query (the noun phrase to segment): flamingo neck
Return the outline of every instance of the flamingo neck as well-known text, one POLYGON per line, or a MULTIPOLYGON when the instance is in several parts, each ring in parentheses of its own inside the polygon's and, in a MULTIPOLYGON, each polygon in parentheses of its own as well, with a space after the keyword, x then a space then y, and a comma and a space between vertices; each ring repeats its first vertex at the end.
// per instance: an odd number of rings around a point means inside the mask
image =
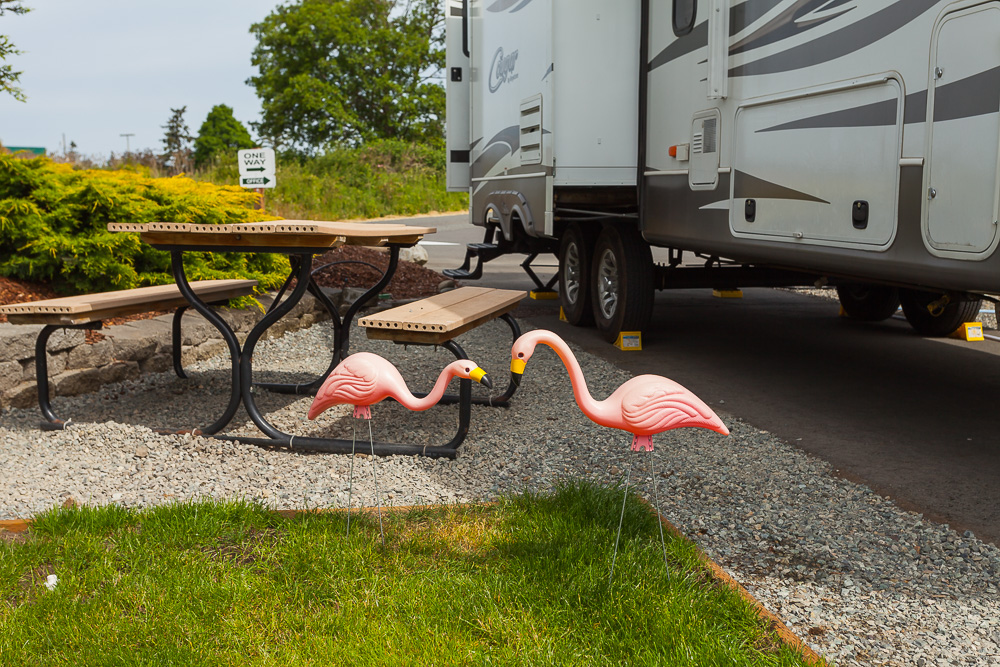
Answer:
POLYGON ((589 392, 584 375, 578 361, 572 351, 562 338, 548 331, 541 330, 535 332, 531 332, 527 335, 534 335, 534 344, 545 344, 552 348, 560 358, 567 370, 572 384, 575 400, 582 411, 592 420, 602 425, 616 427, 612 420, 614 415, 609 412, 604 402, 596 401, 589 392))
POLYGON ((421 411, 429 409, 438 403, 443 395, 451 379, 456 373, 454 369, 449 365, 439 375, 432 390, 423 398, 418 398, 412 395, 408 390, 395 397, 406 408, 412 411, 421 411))

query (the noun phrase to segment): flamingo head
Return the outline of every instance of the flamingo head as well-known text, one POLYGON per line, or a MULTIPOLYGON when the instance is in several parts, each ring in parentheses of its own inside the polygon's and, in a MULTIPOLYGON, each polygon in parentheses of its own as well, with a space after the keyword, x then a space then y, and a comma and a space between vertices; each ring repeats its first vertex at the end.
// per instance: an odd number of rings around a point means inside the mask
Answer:
POLYGON ((514 386, 519 386, 527 363, 530 359, 533 353, 537 343, 535 339, 526 335, 517 339, 512 347, 511 356, 511 380, 514 386))
POLYGON ((492 382, 487 373, 474 362, 466 359, 461 359, 451 363, 447 368, 453 375, 463 379, 471 379, 481 384, 489 389, 492 389, 492 382))

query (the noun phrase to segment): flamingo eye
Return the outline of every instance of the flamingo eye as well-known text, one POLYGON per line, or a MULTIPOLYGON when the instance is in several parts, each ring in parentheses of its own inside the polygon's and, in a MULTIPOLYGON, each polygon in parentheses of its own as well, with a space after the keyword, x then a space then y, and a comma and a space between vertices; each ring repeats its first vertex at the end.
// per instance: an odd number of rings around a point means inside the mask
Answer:
POLYGON ((519 352, 518 355, 519 358, 523 358, 524 357, 524 353, 523 352, 519 352))
POLYGON ((467 367, 465 370, 466 373, 470 373, 471 371, 471 369, 467 367))

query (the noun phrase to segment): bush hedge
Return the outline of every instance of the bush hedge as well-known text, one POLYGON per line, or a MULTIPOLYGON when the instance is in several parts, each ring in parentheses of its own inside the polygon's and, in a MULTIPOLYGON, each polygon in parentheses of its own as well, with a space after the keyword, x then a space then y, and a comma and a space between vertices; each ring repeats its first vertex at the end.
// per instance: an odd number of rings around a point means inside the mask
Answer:
MULTIPOLYGON (((61 295, 124 289, 148 285, 173 283, 169 255, 140 242, 137 234, 107 232, 107 222, 144 223, 159 221, 205 224, 229 224, 276 219, 254 208, 256 194, 234 186, 221 186, 184 177, 152 178, 147 170, 82 170, 44 158, 22 159, 0 154, 0 275, 49 284, 61 295)), ((260 289, 276 289, 288 275, 288 259, 280 255, 232 253, 186 253, 185 268, 189 279, 256 278, 260 289)))
MULTIPOLYGON (((451 211, 468 209, 468 194, 446 191, 445 177, 446 169, 444 146, 419 144, 395 140, 375 140, 356 147, 335 147, 318 156, 300 156, 290 153, 280 154, 277 159, 277 187, 266 191, 267 208, 288 219, 340 220, 426 213, 430 211, 451 211)), ((234 184, 239 181, 235 152, 196 177, 218 184, 234 184)))

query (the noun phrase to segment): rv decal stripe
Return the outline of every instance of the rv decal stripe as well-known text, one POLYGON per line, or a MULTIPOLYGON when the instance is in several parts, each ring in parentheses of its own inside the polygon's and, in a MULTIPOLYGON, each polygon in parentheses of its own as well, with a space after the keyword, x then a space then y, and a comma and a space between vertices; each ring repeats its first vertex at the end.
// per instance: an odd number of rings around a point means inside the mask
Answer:
POLYGON ((472 169, 473 175, 477 177, 487 174, 497 163, 505 157, 514 153, 519 148, 520 128, 517 124, 503 129, 490 139, 480 153, 473 162, 472 169))
POLYGON ((519 11, 534 0, 497 0, 485 9, 489 12, 503 12, 513 7, 511 13, 519 11))
POLYGON ((896 125, 897 119, 897 101, 892 100, 885 101, 810 117, 759 130, 757 132, 768 132, 801 129, 863 127, 886 126, 896 125))
POLYGON ((732 8, 730 16, 731 36, 737 34, 754 23, 769 12, 775 7, 780 4, 784 0, 749 0, 732 8))
MULTIPOLYGON (((934 123, 1000 112, 1000 66, 961 80, 937 87, 935 98, 934 123)), ((804 129, 889 126, 896 124, 896 102, 892 100, 876 103, 802 119, 758 130, 763 132, 804 129)), ((908 94, 904 100, 904 124, 924 123, 926 119, 927 90, 908 94)))
POLYGON ((729 76, 738 77, 778 73, 800 69, 827 62, 862 49, 888 36, 930 10, 940 0, 899 0, 887 8, 833 32, 782 52, 730 69, 729 76))
POLYGON ((706 21, 695 26, 691 32, 684 36, 675 40, 652 59, 649 64, 649 72, 676 59, 707 46, 708 42, 708 23, 706 21))
POLYGON ((829 204, 830 202, 796 190, 767 181, 734 169, 734 190, 733 199, 775 199, 794 200, 829 204))
MULTIPOLYGON (((689 34, 675 40, 650 61, 649 70, 651 71, 680 57, 706 46, 708 42, 708 24, 706 20, 694 28, 689 34)), ((731 47, 731 53, 749 50, 797 33, 798 29, 792 24, 793 32, 782 37, 772 38, 750 45, 746 41, 755 37, 762 39, 770 33, 786 24, 793 22, 801 15, 813 9, 812 4, 816 4, 816 0, 799 0, 794 7, 785 12, 749 37, 731 47), (803 2, 811 3, 807 10, 794 14, 803 2)), ((740 33, 785 0, 746 0, 748 1, 732 7, 730 11, 730 37, 740 33)), ((817 26, 836 16, 819 18, 809 23, 805 29, 817 26)), ((841 3, 830 3, 820 9, 827 10, 841 3)), ((846 13, 850 8, 837 14, 846 13)))
POLYGON ((779 15, 751 34, 730 47, 730 54, 735 55, 781 41, 796 36, 826 23, 850 11, 856 7, 848 7, 831 14, 824 11, 831 9, 827 4, 827 0, 798 0, 779 15), (823 14, 809 19, 808 15, 818 10, 824 10, 823 14))
POLYGON ((994 113, 1000 110, 1000 67, 998 67, 958 81, 940 86, 935 91, 934 114, 933 122, 938 122, 994 113))

